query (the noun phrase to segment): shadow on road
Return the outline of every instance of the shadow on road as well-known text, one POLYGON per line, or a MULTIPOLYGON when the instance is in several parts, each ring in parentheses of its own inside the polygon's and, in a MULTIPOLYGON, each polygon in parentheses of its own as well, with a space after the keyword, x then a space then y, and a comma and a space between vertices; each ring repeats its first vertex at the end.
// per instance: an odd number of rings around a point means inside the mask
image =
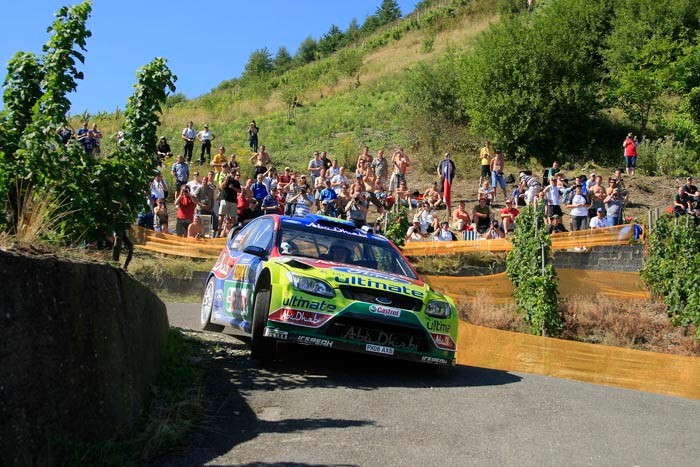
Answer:
POLYGON ((231 339, 217 343, 217 352, 208 368, 205 380, 205 398, 207 402, 207 412, 202 421, 187 437, 187 446, 151 465, 178 466, 200 465, 227 453, 237 445, 253 439, 263 433, 286 433, 310 431, 327 428, 340 428, 374 425, 372 420, 350 420, 327 418, 270 420, 268 416, 256 414, 242 395, 252 391, 275 391, 303 388, 345 388, 370 391, 377 388, 392 387, 415 388, 495 386, 519 382, 521 378, 506 372, 460 366, 453 368, 437 368, 383 358, 297 345, 280 345, 278 362, 262 365, 250 360, 247 344, 240 340, 231 339))

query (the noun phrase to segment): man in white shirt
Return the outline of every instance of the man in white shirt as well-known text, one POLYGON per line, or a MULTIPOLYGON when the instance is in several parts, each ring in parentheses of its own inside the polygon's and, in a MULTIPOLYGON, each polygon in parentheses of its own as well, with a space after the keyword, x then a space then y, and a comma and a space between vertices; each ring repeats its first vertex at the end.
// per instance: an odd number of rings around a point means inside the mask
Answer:
POLYGON ((605 212, 603 208, 598 208, 596 212, 596 217, 591 218, 589 225, 591 229, 604 228, 610 226, 606 217, 605 216, 605 212))
POLYGON ((440 226, 440 229, 438 229, 434 236, 436 241, 450 241, 457 240, 453 233, 449 229, 449 224, 447 221, 443 221, 440 226))
POLYGON ((345 167, 340 166, 340 170, 339 174, 334 176, 331 180, 331 185, 338 196, 341 193, 343 184, 350 184, 349 179, 345 175, 345 167))
POLYGON ((183 154, 184 157, 187 162, 191 162, 193 151, 194 142, 196 138, 196 132, 193 128, 193 122, 189 121, 186 127, 182 130, 181 136, 184 141, 183 154))

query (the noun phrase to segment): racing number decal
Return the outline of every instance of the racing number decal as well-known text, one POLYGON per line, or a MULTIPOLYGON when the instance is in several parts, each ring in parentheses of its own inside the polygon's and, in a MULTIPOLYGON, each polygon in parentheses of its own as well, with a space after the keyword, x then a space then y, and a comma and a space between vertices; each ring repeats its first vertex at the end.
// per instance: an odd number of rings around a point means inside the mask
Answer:
POLYGON ((233 273, 233 281, 248 281, 248 274, 251 267, 247 264, 242 265, 240 264, 236 264, 233 273))

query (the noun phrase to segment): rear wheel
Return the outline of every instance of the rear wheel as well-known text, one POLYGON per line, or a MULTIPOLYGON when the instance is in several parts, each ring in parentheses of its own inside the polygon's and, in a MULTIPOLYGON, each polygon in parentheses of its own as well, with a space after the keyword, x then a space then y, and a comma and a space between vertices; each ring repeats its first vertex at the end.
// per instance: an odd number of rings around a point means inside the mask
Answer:
POLYGON ((251 357, 256 360, 267 361, 274 359, 276 352, 277 343, 274 339, 264 336, 263 334, 268 318, 270 304, 271 290, 270 284, 265 284, 260 287, 255 296, 253 321, 252 324, 251 349, 251 357))
POLYGON ((215 281, 212 276, 207 283, 202 302, 200 318, 200 326, 202 330, 208 331, 219 332, 223 331, 224 326, 217 324, 211 323, 215 290, 215 281))

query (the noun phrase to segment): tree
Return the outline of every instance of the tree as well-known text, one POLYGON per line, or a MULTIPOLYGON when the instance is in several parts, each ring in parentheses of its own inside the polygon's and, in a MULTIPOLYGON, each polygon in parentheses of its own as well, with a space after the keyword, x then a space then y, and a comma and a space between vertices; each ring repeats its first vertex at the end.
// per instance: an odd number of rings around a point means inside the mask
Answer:
POLYGON ((344 35, 345 43, 348 44, 354 42, 359 38, 360 32, 360 27, 357 19, 353 17, 344 35))
POLYGON ((378 18, 380 25, 388 24, 401 18, 402 14, 399 6, 397 0, 382 0, 382 2, 376 11, 375 16, 378 18))
POLYGON ((286 47, 280 46, 273 60, 273 67, 275 71, 280 72, 287 71, 285 70, 289 69, 292 63, 292 57, 290 53, 286 47))
POLYGON ((315 40, 310 36, 302 41, 294 59, 302 65, 314 61, 316 58, 317 44, 315 40))
POLYGON ((252 52, 244 69, 243 76, 245 78, 259 78, 264 76, 271 72, 274 68, 271 55, 268 49, 266 47, 256 50, 252 52))
POLYGON ((327 56, 333 53, 338 50, 342 44, 344 37, 342 31, 334 23, 330 28, 328 32, 318 41, 318 50, 322 56, 327 56))

